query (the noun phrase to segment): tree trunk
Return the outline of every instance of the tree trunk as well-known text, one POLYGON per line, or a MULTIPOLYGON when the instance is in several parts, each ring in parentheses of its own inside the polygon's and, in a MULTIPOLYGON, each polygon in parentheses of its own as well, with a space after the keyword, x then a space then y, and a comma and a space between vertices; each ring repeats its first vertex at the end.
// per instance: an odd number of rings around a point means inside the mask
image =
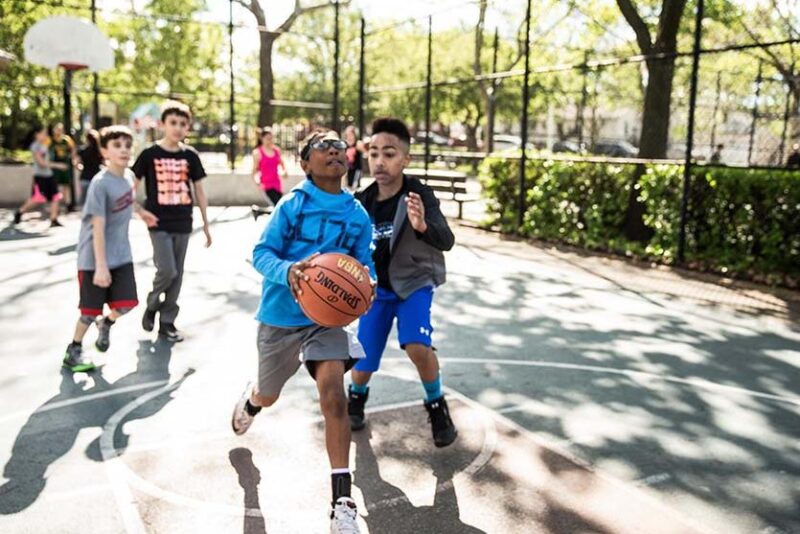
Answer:
POLYGON ((274 109, 270 102, 274 99, 274 78, 272 64, 272 49, 276 38, 278 34, 272 34, 265 32, 260 32, 260 50, 259 54, 260 68, 260 93, 258 123, 258 127, 271 127, 274 121, 274 109))
MULTIPOLYGON (((668 146, 671 104, 671 95, 674 73, 674 58, 647 61, 648 80, 645 92, 642 126, 639 143, 639 158, 665 158, 668 146)), ((645 170, 643 165, 639 165, 632 176, 624 225, 624 231, 627 238, 634 241, 645 242, 651 238, 653 231, 644 224, 643 217, 646 211, 645 205, 638 200, 639 190, 635 187, 645 170)))
POLYGON ((671 94, 674 74, 674 59, 668 59, 648 61, 647 65, 648 73, 648 81, 645 96, 639 147, 639 158, 666 158, 669 134, 671 94))

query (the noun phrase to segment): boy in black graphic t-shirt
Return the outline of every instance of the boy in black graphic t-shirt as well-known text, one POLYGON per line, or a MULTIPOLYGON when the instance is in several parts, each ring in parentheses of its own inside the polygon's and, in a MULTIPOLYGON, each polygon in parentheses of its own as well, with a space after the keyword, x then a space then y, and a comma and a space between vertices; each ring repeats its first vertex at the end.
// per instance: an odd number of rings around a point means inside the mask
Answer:
POLYGON ((202 181, 206 174, 196 151, 183 143, 191 123, 191 112, 188 106, 179 102, 170 101, 163 106, 161 119, 164 129, 164 137, 140 154, 132 167, 138 181, 145 181, 145 208, 158 218, 158 224, 150 229, 155 264, 157 269, 152 290, 148 295, 142 325, 146 331, 153 331, 157 312, 159 316, 159 334, 174 342, 184 340, 174 323, 179 310, 177 301, 181 288, 185 255, 192 227, 193 204, 195 196, 203 221, 203 229, 206 239, 206 247, 210 246, 212 241, 207 216, 207 200, 202 181))

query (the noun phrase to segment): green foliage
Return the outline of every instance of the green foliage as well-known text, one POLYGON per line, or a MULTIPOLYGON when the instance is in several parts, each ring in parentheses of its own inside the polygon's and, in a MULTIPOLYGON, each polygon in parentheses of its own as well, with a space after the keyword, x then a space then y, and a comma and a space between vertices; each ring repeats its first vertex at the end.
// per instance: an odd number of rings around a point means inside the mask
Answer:
MULTIPOLYGON (((636 185, 639 199, 646 205, 645 224, 652 232, 652 237, 644 246, 626 240, 622 229, 630 185, 637 165, 537 159, 529 162, 526 169, 527 207, 522 228, 516 227, 519 184, 519 161, 488 157, 480 167, 480 176, 490 216, 486 224, 499 227, 502 231, 594 249, 599 249, 672 263, 676 258, 679 228, 683 167, 675 165, 648 165, 636 185)), ((800 275, 800 171, 706 167, 694 168, 690 191, 690 207, 687 225, 686 260, 695 267, 775 282, 800 275)))

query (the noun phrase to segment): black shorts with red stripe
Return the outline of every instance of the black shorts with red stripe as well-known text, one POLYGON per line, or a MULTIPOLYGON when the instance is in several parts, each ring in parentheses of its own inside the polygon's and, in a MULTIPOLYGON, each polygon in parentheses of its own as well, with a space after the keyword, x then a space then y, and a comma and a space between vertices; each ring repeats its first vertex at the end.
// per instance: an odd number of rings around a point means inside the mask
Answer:
POLYGON ((133 264, 129 263, 110 270, 111 278, 111 285, 105 289, 94 284, 93 279, 95 271, 78 271, 78 276, 80 291, 79 309, 82 315, 98 316, 103 314, 103 305, 107 304, 111 309, 132 308, 138 304, 138 299, 133 264))

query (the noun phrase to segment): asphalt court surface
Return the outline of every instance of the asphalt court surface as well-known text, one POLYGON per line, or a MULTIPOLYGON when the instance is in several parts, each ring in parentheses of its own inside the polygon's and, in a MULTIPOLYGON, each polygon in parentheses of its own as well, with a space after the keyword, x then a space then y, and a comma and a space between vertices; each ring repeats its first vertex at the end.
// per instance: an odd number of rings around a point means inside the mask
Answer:
MULTIPOLYGON (((562 533, 709 532, 778 534, 800 532, 800 341, 797 293, 763 288, 513 241, 454 225, 458 244, 447 256, 449 279, 435 294, 434 332, 453 416, 461 434, 453 447, 433 448, 416 373, 392 340, 381 373, 372 380, 367 430, 353 434, 354 491, 363 532, 501 532, 562 533)), ((212 209, 214 246, 204 250, 200 234, 191 239, 178 326, 188 333, 187 341, 172 346, 139 329, 139 309, 114 327, 110 352, 97 356, 100 372, 73 376, 58 369, 76 318, 75 244, 78 220, 70 216, 66 228, 45 231, 46 223, 32 220, 11 231, 9 211, 0 213, 0 326, 0 355, 5 373, 0 379, 0 400, 6 408, 0 418, 0 532, 325 532, 328 526, 329 475, 314 384, 302 371, 295 376, 275 408, 261 413, 249 433, 237 438, 229 429, 230 410, 256 367, 254 313, 259 300, 260 280, 246 260, 265 222, 254 223, 246 208, 212 209)), ((132 237, 140 299, 146 294, 154 272, 146 229, 134 220, 132 237)), ((90 348, 96 333, 91 329, 84 345, 90 348)))

